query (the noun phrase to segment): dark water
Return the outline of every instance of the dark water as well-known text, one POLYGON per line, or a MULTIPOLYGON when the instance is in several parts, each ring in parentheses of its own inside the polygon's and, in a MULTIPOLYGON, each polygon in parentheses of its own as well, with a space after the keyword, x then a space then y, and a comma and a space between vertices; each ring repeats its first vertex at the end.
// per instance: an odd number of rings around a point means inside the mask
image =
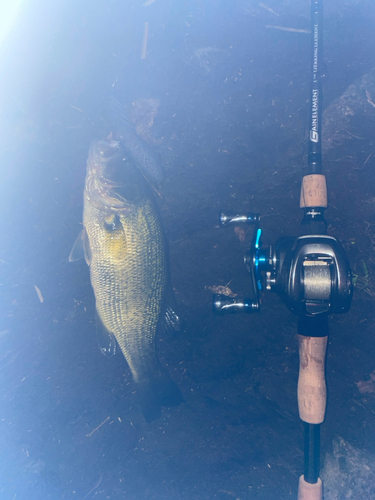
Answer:
MULTIPOLYGON (((296 398, 298 363, 295 318, 276 295, 263 295, 261 315, 216 317, 211 312, 212 292, 204 287, 227 286, 236 293, 249 292, 251 284, 243 264, 243 255, 251 243, 251 229, 242 243, 231 229, 216 228, 220 208, 261 212, 266 246, 282 235, 296 235, 302 215, 298 209, 301 169, 304 162, 309 90, 310 34, 279 30, 278 26, 309 30, 309 1, 157 1, 145 6, 139 1, 37 2, 26 6, 0 52, 1 177, 0 190, 0 294, 2 313, 0 317, 0 499, 44 499, 183 500, 296 498, 298 476, 303 472, 303 439, 296 398), (80 228, 85 164, 90 142, 103 135, 102 111, 111 88, 121 96, 137 129, 162 158, 166 175, 158 199, 170 246, 171 277, 185 325, 181 334, 157 339, 159 358, 181 390, 186 402, 176 409, 165 410, 161 419, 149 425, 144 422, 123 356, 106 360, 96 344, 94 300, 85 263, 68 264, 69 253, 80 228), (149 22, 147 57, 141 59, 144 22, 149 22), (155 110, 152 128, 142 112, 145 105, 155 110), (41 304, 35 288, 36 284, 44 299, 41 304)), ((322 475, 326 481, 326 498, 375 498, 375 481, 371 472, 375 454, 374 272, 375 128, 375 40, 373 34, 375 8, 369 1, 326 1, 324 53, 328 76, 324 84, 324 159, 329 191, 328 230, 342 241, 358 279, 350 313, 330 318, 330 340, 327 359, 328 405, 322 432, 322 475)))

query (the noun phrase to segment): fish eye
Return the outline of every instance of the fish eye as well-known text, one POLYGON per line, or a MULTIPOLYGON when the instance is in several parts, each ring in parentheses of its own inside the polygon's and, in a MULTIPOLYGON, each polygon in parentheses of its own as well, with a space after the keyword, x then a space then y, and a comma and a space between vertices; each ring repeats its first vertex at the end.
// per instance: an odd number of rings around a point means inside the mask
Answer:
POLYGON ((121 222, 118 215, 115 213, 113 213, 108 216, 104 218, 104 229, 109 232, 113 232, 121 228, 121 222))

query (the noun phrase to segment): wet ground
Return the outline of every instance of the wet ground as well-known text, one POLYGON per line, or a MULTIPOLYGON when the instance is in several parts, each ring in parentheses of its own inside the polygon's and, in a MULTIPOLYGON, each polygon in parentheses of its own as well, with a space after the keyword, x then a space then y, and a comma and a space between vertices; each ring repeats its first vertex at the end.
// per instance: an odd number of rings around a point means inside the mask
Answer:
MULTIPOLYGON (((164 411, 161 419, 148 425, 143 421, 128 369, 121 355, 107 361, 96 345, 93 296, 85 263, 68 264, 67 259, 81 221, 81 201, 87 149, 99 126, 82 106, 91 96, 71 99, 82 111, 50 101, 41 120, 22 121, 13 129, 2 156, 5 165, 12 161, 15 167, 6 174, 5 187, 17 188, 16 206, 7 193, 2 196, 2 275, 3 325, 0 334, 1 425, 0 454, 3 480, 0 498, 168 500, 254 499, 265 500, 296 498, 298 479, 303 470, 303 428, 298 416, 296 389, 298 374, 297 319, 275 294, 262 294, 261 314, 218 317, 211 312, 212 292, 208 287, 226 286, 239 295, 251 293, 251 282, 242 260, 251 243, 252 229, 244 228, 245 233, 217 227, 219 210, 260 212, 265 246, 283 235, 297 235, 302 213, 298 208, 302 165, 305 161, 308 84, 308 33, 282 32, 266 24, 308 29, 308 10, 286 3, 278 16, 256 3, 235 4, 244 13, 243 31, 223 30, 225 40, 233 38, 234 49, 207 52, 202 63, 202 53, 191 50, 209 46, 204 38, 179 48, 169 83, 150 132, 167 171, 157 197, 170 245, 171 278, 184 323, 181 333, 157 338, 158 355, 183 393, 185 401, 180 407, 164 411), (235 49, 247 43, 246 57, 235 49), (43 295, 40 303, 34 284, 43 295), (288 54, 288 66, 282 56, 288 54)), ((327 500, 374 498, 375 412, 374 314, 375 178, 374 130, 375 116, 375 62, 364 56, 370 48, 371 17, 360 2, 347 4, 339 16, 333 6, 327 8, 325 56, 332 76, 325 84, 324 165, 329 190, 328 231, 342 241, 354 272, 355 290, 351 311, 344 315, 331 317, 326 371, 328 390, 327 416, 321 430, 322 470, 327 500), (338 35, 350 18, 360 20, 343 41, 338 35)), ((136 97, 154 97, 147 82, 136 97)), ((151 61, 147 71, 133 63, 132 70, 161 72, 151 61)))

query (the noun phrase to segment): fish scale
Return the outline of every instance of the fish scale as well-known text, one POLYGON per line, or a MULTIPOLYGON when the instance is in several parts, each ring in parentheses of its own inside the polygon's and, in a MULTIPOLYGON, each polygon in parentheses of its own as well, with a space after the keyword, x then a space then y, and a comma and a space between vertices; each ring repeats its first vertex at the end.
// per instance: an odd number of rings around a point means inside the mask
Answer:
POLYGON ((123 241, 116 252, 111 251, 111 235, 100 226, 101 213, 90 205, 85 206, 84 221, 88 236, 93 257, 90 267, 91 281, 95 293, 97 310, 105 327, 113 333, 131 369, 136 382, 149 375, 156 365, 155 342, 156 329, 161 309, 166 281, 166 264, 164 243, 160 237, 161 229, 155 216, 155 207, 148 201, 130 215, 119 215, 122 227, 123 241))

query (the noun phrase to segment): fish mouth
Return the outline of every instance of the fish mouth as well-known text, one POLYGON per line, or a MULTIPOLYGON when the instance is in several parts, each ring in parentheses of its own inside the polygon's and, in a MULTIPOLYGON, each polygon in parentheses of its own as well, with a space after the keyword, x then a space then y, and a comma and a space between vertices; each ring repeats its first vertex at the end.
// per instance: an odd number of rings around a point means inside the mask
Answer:
POLYGON ((122 183, 117 182, 113 180, 119 167, 119 162, 121 162, 121 150, 119 141, 96 141, 91 145, 87 164, 87 171, 85 189, 89 196, 93 200, 98 204, 110 208, 125 209, 130 208, 131 204, 119 194, 118 190, 122 187, 122 183))

